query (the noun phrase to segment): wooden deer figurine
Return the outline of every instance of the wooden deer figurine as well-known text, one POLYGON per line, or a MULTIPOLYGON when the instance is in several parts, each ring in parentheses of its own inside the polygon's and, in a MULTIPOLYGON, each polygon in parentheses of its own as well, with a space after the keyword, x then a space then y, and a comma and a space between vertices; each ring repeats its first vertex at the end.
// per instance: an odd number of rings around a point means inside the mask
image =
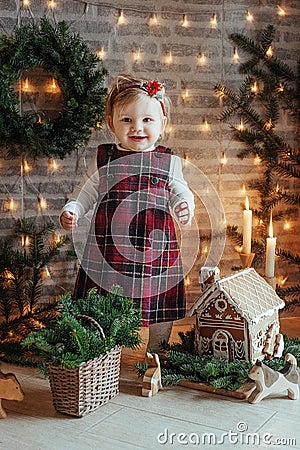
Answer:
POLYGON ((247 400, 253 404, 258 402, 270 394, 276 394, 287 390, 287 394, 289 398, 294 400, 299 398, 299 388, 298 384, 299 380, 299 375, 297 371, 297 360, 291 353, 287 353, 285 357, 287 364, 280 372, 276 371, 267 366, 260 361, 257 361, 248 374, 249 378, 255 381, 256 387, 247 400))
POLYGON ((5 374, 0 371, 0 419, 3 419, 7 417, 7 415, 2 406, 2 399, 9 400, 13 400, 22 401, 24 398, 24 393, 19 382, 14 374, 10 373, 5 374))
POLYGON ((147 352, 146 356, 146 360, 148 367, 144 375, 142 383, 142 396, 150 397, 157 394, 158 390, 162 388, 161 379, 161 374, 160 363, 159 358, 157 354, 152 354, 147 352))

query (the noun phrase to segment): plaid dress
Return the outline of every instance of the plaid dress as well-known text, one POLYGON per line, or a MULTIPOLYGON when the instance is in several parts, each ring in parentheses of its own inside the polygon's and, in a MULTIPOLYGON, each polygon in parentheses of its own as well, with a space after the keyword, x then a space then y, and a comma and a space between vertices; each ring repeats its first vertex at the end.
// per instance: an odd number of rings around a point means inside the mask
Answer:
POLYGON ((131 152, 119 150, 114 144, 103 144, 98 147, 97 162, 99 174, 99 195, 80 268, 78 273, 73 295, 74 299, 83 298, 91 287, 96 287, 100 293, 107 294, 115 283, 123 288, 124 295, 132 299, 136 307, 142 309, 142 325, 147 326, 152 323, 176 320, 185 316, 186 304, 182 264, 175 231, 174 222, 169 210, 170 193, 168 183, 172 151, 160 145, 150 152, 131 152))

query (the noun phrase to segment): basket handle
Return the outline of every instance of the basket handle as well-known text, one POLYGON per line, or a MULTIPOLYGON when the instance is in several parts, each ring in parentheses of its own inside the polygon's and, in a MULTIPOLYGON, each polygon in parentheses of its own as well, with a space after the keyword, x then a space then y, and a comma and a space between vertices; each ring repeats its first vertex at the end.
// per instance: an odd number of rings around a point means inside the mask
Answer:
POLYGON ((103 329, 97 321, 91 317, 87 315, 80 315, 82 314, 75 316, 78 318, 85 319, 89 321, 94 324, 99 331, 103 338, 105 338, 105 335, 103 329))

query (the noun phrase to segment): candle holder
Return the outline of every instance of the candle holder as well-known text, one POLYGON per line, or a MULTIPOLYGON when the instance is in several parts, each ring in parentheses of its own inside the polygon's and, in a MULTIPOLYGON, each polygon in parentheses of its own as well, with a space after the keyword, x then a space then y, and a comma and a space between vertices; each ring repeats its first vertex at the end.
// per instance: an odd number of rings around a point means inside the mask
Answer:
POLYGON ((253 261, 255 254, 256 253, 247 253, 239 252, 240 259, 243 267, 244 269, 250 267, 253 261))
POLYGON ((264 278, 267 282, 274 290, 276 289, 277 279, 275 276, 271 277, 264 276, 264 278))

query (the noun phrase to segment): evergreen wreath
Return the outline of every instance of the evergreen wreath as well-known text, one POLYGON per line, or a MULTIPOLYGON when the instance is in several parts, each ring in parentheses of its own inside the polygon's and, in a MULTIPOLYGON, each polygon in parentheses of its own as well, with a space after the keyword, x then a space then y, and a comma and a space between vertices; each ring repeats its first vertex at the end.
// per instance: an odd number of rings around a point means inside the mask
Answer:
POLYGON ((100 125, 103 119, 106 90, 103 86, 103 80, 107 72, 104 68, 97 69, 99 59, 78 36, 70 32, 68 24, 63 20, 53 27, 47 18, 42 18, 38 24, 26 24, 17 29, 13 36, 0 36, 0 143, 2 156, 6 155, 11 158, 17 158, 24 154, 33 157, 56 157, 63 158, 86 143, 93 129, 100 125), (63 106, 58 116, 54 120, 46 119, 39 124, 37 112, 31 111, 20 115, 18 95, 12 87, 21 77, 25 69, 41 68, 45 71, 51 73, 59 85, 63 99, 63 106))

